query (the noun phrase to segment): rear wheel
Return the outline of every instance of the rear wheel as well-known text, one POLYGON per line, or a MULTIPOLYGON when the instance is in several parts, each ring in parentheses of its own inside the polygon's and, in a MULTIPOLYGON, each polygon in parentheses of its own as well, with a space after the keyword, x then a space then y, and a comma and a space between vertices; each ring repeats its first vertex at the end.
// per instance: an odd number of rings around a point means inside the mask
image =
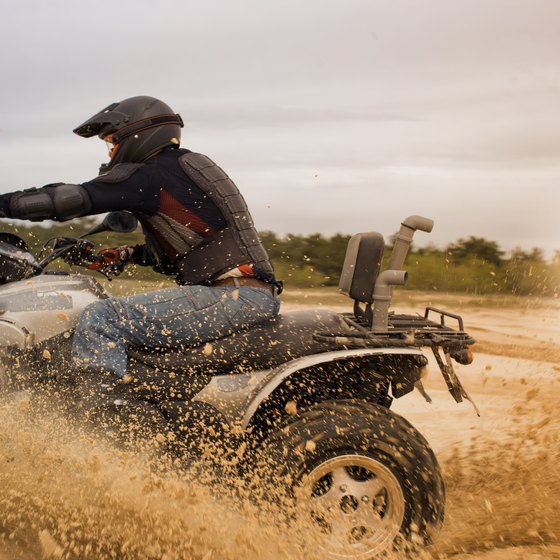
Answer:
POLYGON ((438 463, 426 440, 403 418, 377 405, 360 401, 329 401, 315 406, 297 417, 283 429, 276 432, 266 441, 259 453, 258 468, 266 473, 267 480, 274 483, 274 489, 282 488, 298 516, 308 526, 315 541, 330 558, 371 558, 407 541, 418 544, 429 542, 431 533, 442 523, 444 504, 444 486, 438 463))

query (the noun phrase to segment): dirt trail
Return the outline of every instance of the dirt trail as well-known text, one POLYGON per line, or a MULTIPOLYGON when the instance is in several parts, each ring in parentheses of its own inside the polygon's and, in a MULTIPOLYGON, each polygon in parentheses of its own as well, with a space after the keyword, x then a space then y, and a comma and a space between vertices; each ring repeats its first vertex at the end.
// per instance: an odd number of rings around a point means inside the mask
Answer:
MULTIPOLYGON (((446 522, 434 545, 418 558, 425 560, 451 558, 458 560, 534 560, 560 558, 560 416, 557 410, 560 394, 560 311, 556 305, 522 317, 513 309, 462 309, 467 329, 478 339, 474 365, 458 368, 458 373, 482 413, 479 419, 469 403, 456 404, 446 390, 434 363, 424 385, 434 400, 430 405, 416 392, 394 402, 393 409, 408 418, 429 440, 442 464, 447 486, 446 522)), ((86 436, 81 436, 53 416, 30 421, 25 403, 4 403, 0 411, 0 560, 25 560, 47 558, 225 559, 229 558, 310 560, 316 552, 300 535, 287 535, 258 516, 249 506, 239 511, 228 505, 227 499, 210 494, 202 487, 167 473, 147 469, 143 458, 105 448, 86 436)))

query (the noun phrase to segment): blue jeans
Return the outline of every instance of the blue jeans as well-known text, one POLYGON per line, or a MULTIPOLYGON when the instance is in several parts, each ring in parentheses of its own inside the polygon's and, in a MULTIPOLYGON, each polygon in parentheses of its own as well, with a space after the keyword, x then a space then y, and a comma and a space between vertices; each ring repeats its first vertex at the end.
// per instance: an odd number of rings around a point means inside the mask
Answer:
POLYGON ((126 373, 127 358, 126 347, 176 347, 182 344, 199 344, 228 335, 245 327, 257 324, 272 318, 278 314, 280 303, 278 296, 272 295, 270 291, 258 287, 240 286, 211 287, 195 285, 172 288, 131 296, 100 300, 86 307, 77 326, 73 342, 72 354, 77 364, 83 367, 104 370, 122 376, 126 373))

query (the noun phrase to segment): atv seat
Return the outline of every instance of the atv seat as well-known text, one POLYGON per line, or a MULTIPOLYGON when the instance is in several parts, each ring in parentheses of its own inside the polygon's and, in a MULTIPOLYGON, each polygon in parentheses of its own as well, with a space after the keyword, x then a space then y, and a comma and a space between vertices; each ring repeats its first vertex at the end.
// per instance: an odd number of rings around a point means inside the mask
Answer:
POLYGON ((349 328, 339 314, 332 311, 315 309, 313 310, 295 311, 282 314, 269 321, 235 333, 229 336, 200 345, 186 345, 182 347, 169 349, 147 348, 132 348, 128 351, 130 371, 142 372, 147 368, 174 373, 181 376, 201 375, 205 376, 228 373, 238 373, 274 367, 295 358, 329 350, 329 343, 316 341, 313 337, 314 332, 343 332, 349 328))
POLYGON ((354 314, 358 320, 364 319, 371 324, 372 316, 372 307, 375 284, 380 271, 385 245, 383 237, 379 232, 367 232, 354 235, 349 241, 339 283, 339 290, 354 300, 354 314), (365 304, 365 311, 360 307, 361 303, 365 304))

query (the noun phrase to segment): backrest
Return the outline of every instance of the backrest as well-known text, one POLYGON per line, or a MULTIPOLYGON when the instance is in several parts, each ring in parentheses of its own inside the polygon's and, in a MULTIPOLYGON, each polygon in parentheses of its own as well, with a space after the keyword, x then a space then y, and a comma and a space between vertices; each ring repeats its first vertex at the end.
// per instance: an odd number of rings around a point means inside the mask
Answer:
POLYGON ((345 294, 357 302, 372 304, 375 282, 380 271, 385 244, 382 234, 376 232, 356 233, 349 241, 339 283, 339 289, 345 294))

